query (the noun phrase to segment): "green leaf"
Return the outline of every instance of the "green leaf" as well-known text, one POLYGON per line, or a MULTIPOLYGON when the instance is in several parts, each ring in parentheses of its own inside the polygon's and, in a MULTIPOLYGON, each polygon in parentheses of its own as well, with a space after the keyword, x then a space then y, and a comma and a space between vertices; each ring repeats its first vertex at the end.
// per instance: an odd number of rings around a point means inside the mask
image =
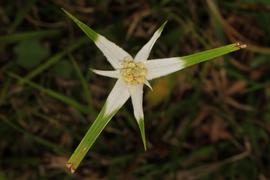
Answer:
POLYGON ((79 20, 74 16, 68 12, 64 9, 62 9, 66 15, 78 25, 81 29, 91 40, 95 42, 98 36, 98 33, 97 33, 91 28, 84 23, 79 20))
POLYGON ((33 31, 17 33, 12 33, 14 34, 0 36, 0 42, 3 43, 12 43, 24 40, 38 38, 48 37, 58 35, 61 31, 56 29, 54 30, 49 30, 33 31))
POLYGON ((105 104, 96 119, 88 130, 84 137, 68 161, 68 162, 66 165, 68 169, 69 169, 71 173, 74 173, 78 166, 94 143, 102 131, 111 119, 116 113, 118 110, 118 109, 108 115, 105 115, 106 105, 107 104, 105 104))
POLYGON ((238 43, 233 43, 235 44, 232 44, 216 48, 204 51, 190 55, 181 57, 179 57, 179 59, 184 61, 185 63, 185 68, 202 62, 218 57, 229 53, 232 52, 239 50, 246 47, 246 45, 238 43))
POLYGON ((54 150, 56 152, 60 153, 64 153, 65 151, 64 149, 59 146, 59 144, 56 144, 40 137, 30 133, 26 130, 17 125, 18 124, 13 123, 13 121, 4 117, 0 116, 1 123, 2 122, 3 122, 13 129, 23 134, 29 138, 29 139, 34 141, 44 146, 54 150))
POLYGON ((20 42, 15 48, 15 53, 17 56, 17 64, 24 68, 29 69, 34 67, 41 63, 49 54, 49 49, 41 44, 38 39, 28 39, 30 40, 25 40, 20 42))
POLYGON ((88 104, 90 113, 94 115, 96 115, 97 114, 95 110, 93 108, 92 99, 91 94, 89 89, 87 80, 83 75, 82 71, 79 66, 78 64, 73 57, 74 56, 69 55, 69 58, 73 66, 74 70, 78 77, 81 83, 84 94, 83 92, 83 96, 85 96, 85 99, 88 104))
POLYGON ((44 93, 45 93, 54 98, 57 99, 62 102, 67 104, 81 112, 88 113, 89 113, 89 111, 88 107, 84 106, 76 101, 64 95, 52 90, 41 86, 35 83, 28 80, 24 79, 21 77, 13 73, 8 72, 8 75, 20 81, 22 81, 32 87, 39 90, 44 93))

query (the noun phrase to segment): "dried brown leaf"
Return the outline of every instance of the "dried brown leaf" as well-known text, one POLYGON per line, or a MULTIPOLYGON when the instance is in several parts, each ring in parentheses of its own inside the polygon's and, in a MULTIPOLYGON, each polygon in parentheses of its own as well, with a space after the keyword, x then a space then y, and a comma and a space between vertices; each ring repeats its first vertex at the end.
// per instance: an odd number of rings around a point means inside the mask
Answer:
POLYGON ((226 94, 229 95, 238 94, 242 94, 246 89, 246 85, 247 85, 245 81, 241 80, 235 82, 227 89, 226 94))
POLYGON ((242 104, 238 102, 232 98, 228 96, 227 96, 224 98, 224 102, 229 105, 240 110, 247 111, 252 111, 253 109, 252 107, 248 105, 242 104))

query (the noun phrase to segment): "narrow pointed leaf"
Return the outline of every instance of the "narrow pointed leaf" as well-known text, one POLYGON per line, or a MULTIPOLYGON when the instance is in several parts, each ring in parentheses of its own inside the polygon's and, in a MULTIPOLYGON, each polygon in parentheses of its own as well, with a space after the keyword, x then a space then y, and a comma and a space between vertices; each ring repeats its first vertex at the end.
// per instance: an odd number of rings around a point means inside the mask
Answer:
POLYGON ((96 140, 105 127, 112 118, 116 113, 118 110, 118 109, 111 113, 106 115, 105 113, 106 109, 106 104, 105 104, 98 116, 91 126, 88 130, 84 137, 68 161, 68 162, 66 165, 68 169, 69 169, 71 173, 74 173, 77 168, 85 156, 96 140))
POLYGON ((140 119, 138 122, 139 127, 142 140, 144 147, 145 152, 147 149, 147 144, 145 134, 144 119, 140 119))
POLYGON ((32 31, 16 33, 14 33, 7 35, 1 35, 0 38, 0 42, 3 43, 12 43, 19 42, 25 40, 32 39, 36 39, 45 37, 49 37, 53 36, 58 35, 61 31, 57 29, 51 29, 53 30, 48 30, 32 31))
POLYGON ((91 39, 102 52, 107 59, 115 69, 119 68, 122 62, 125 58, 130 59, 132 59, 131 55, 117 45, 101 35, 96 32, 91 28, 71 14, 65 10, 63 8, 63 11, 67 14, 70 19, 74 21, 85 34, 91 39))
POLYGON ((90 127, 86 134, 72 155, 67 164, 67 167, 71 170, 69 171, 74 172, 79 165, 82 160, 85 156, 96 140, 107 124, 115 114, 124 104, 128 99, 130 95, 129 94, 128 89, 125 89, 123 85, 124 85, 122 81, 119 79, 116 83, 109 95, 105 104, 98 116, 94 122, 90 127))
POLYGON ((69 18, 71 18, 80 28, 91 40, 95 42, 98 37, 98 34, 91 28, 82 22, 80 21, 75 17, 64 9, 61 10, 63 10, 65 14, 67 14, 69 18))
POLYGON ((143 104, 143 84, 135 86, 133 86, 129 87, 129 91, 131 96, 134 113, 134 115, 136 119, 139 126, 141 136, 143 143, 145 151, 146 149, 146 141, 145 134, 144 121, 143 104))
POLYGON ((80 80, 83 92, 83 94, 85 97, 87 104, 88 102, 89 111, 91 114, 96 115, 97 115, 97 113, 94 109, 92 101, 91 92, 90 93, 88 83, 86 79, 83 75, 82 71, 79 66, 78 64, 72 55, 70 55, 68 56, 73 65, 75 71, 77 75, 77 76, 80 80))
POLYGON ((40 85, 33 82, 25 79, 23 80, 23 78, 13 73, 9 72, 7 74, 11 77, 17 79, 19 81, 24 81, 24 83, 52 97, 76 109, 81 112, 89 114, 90 112, 88 107, 81 104, 73 99, 55 91, 51 89, 46 88, 41 86, 40 85))
POLYGON ((143 61, 147 60, 152 49, 155 43, 160 36, 167 22, 166 20, 160 27, 160 28, 156 30, 156 31, 151 38, 139 51, 136 55, 134 59, 136 60, 134 61, 143 61))
POLYGON ((246 45, 237 43, 233 43, 235 44, 232 44, 216 48, 204 51, 190 55, 181 57, 180 58, 181 61, 184 61, 184 68, 200 63, 217 57, 233 52, 241 49, 246 47, 246 45))
POLYGON ((147 80, 151 80, 160 77, 167 75, 180 70, 199 63, 218 57, 227 54, 231 52, 236 51, 242 48, 245 48, 246 45, 242 45, 238 43, 234 43, 236 44, 232 44, 204 51, 190 55, 181 57, 178 57, 166 58, 149 60, 145 62, 145 66, 147 67, 148 71, 147 76, 147 80))

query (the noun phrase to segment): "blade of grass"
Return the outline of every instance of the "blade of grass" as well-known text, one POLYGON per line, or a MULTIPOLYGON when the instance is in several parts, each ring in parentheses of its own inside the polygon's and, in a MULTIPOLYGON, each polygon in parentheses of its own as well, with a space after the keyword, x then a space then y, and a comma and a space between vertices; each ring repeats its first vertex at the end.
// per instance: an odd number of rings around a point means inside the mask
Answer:
POLYGON ((16 17, 9 29, 9 31, 13 31, 17 28, 18 24, 19 26, 20 24, 24 18, 31 9, 34 4, 35 4, 36 0, 29 0, 24 2, 22 7, 20 7, 18 12, 17 13, 16 17))
POLYGON ((209 47, 209 43, 207 43, 205 37, 208 37, 201 34, 202 31, 199 28, 199 27, 194 24, 194 21, 189 18, 187 18, 184 20, 174 12, 171 9, 163 8, 162 11, 177 22, 181 27, 185 27, 184 31, 186 32, 184 33, 188 33, 190 32, 196 39, 199 42, 205 47, 209 47))
POLYGON ((36 38, 40 38, 53 36, 58 34, 62 31, 55 29, 57 30, 47 30, 37 31, 27 32, 12 34, 10 35, 0 36, 0 42, 3 43, 12 43, 20 41, 27 39, 36 38))
POLYGON ((270 48, 265 46, 258 45, 253 43, 248 39, 241 34, 242 33, 238 31, 226 21, 220 13, 219 7, 216 5, 215 1, 209 0, 206 1, 206 2, 209 7, 209 12, 212 14, 209 16, 215 17, 217 21, 219 21, 223 28, 223 29, 227 30, 224 32, 229 32, 231 37, 232 35, 239 40, 246 42, 250 42, 248 44, 247 50, 254 52, 266 54, 270 54, 270 48))
POLYGON ((30 80, 37 76, 47 69, 51 66, 58 62, 60 60, 66 55, 69 53, 70 53, 78 48, 87 42, 88 42, 88 39, 84 37, 82 38, 81 38, 76 42, 66 48, 65 49, 65 50, 55 55, 50 58, 44 63, 40 65, 40 66, 36 68, 23 78, 19 81, 19 84, 24 84, 25 82, 30 80))
POLYGON ((66 152, 63 149, 56 144, 55 144, 44 139, 34 135, 26 131, 8 119, 2 116, 0 116, 0 118, 4 123, 12 128, 17 131, 25 135, 31 139, 45 146, 54 150, 54 151, 63 154, 61 153, 66 152))
MULTIPOLYGON (((24 84, 25 83, 30 86, 36 89, 37 89, 42 92, 47 94, 52 97, 59 100, 68 105, 75 108, 76 109, 81 112, 89 114, 89 108, 82 105, 76 101, 64 95, 54 91, 50 89, 45 88, 35 83, 24 79, 24 84)), ((9 72, 6 73, 11 77, 16 79, 20 81, 23 79, 19 76, 13 73, 9 72)))
POLYGON ((0 94, 0 106, 4 103, 8 92, 9 87, 11 84, 11 79, 9 76, 3 83, 1 87, 2 87, 0 94))
POLYGON ((91 114, 96 115, 96 111, 94 109, 92 105, 92 100, 89 88, 88 89, 88 84, 86 80, 83 76, 82 71, 80 69, 73 56, 70 55, 68 56, 74 67, 75 71, 76 72, 78 77, 80 80, 83 90, 84 97, 85 97, 89 107, 89 112, 90 110, 91 114))
MULTIPOLYGON (((26 165, 25 166, 29 165, 32 166, 36 166, 40 165, 42 160, 41 161, 40 157, 32 157, 26 156, 22 157, 19 155, 15 157, 14 156, 10 157, 6 157, 3 159, 1 159, 1 163, 3 163, 5 165, 11 165, 11 164, 15 166, 20 166, 22 164, 26 165)), ((1 175, 0 177, 0 180, 7 180, 5 179, 1 179, 1 175)))

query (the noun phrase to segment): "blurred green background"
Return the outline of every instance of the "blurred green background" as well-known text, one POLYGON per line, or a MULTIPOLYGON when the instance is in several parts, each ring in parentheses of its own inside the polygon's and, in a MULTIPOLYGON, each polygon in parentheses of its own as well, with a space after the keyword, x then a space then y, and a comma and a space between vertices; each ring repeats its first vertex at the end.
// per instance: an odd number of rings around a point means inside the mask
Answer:
POLYGON ((95 0, 16 0, 12 1, 4 0, 0 2, 0 158, 0 180, 15 179, 184 179, 254 179, 265 180, 270 178, 270 146, 269 142, 270 124, 270 55, 270 0, 228 0, 224 1, 204 0, 195 1, 191 0, 176 1, 172 0, 150 1, 114 0, 103 1, 95 0), (154 90, 145 89, 144 105, 146 133, 150 149, 144 152, 131 104, 129 101, 111 121, 74 175, 70 175, 65 168, 65 163, 82 138, 100 110, 115 80, 95 75, 90 72, 88 68, 105 69, 111 68, 102 54, 95 46, 61 11, 61 7, 66 9, 96 30, 134 55, 147 41, 164 20, 169 19, 164 32, 154 47, 150 57, 155 58, 182 56, 236 42, 245 42, 248 48, 208 62, 203 63, 151 82, 154 90))

